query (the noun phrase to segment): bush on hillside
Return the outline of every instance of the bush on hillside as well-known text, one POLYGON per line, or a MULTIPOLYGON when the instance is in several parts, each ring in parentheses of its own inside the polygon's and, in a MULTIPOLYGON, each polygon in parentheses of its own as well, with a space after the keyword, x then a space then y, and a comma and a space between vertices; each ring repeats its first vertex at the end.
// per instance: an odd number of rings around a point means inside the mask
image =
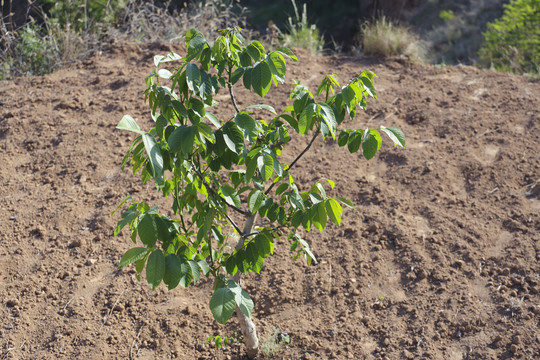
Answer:
POLYGON ((488 24, 488 30, 483 33, 485 41, 480 50, 479 54, 482 61, 486 66, 491 66, 498 70, 504 71, 524 73, 536 73, 540 72, 540 0, 512 0, 509 5, 505 5, 505 10, 501 18, 493 23, 488 24))

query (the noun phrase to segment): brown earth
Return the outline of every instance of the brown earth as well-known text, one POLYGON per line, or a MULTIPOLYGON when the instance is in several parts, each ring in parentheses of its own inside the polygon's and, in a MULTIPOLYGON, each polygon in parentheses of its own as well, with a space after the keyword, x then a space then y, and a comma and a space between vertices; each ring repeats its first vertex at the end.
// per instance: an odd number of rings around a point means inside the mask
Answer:
MULTIPOLYGON (((326 177, 338 182, 333 195, 343 194, 357 204, 357 211, 345 210, 343 225, 305 234, 320 263, 311 267, 292 259, 283 241, 260 275, 248 275, 245 285, 254 298, 256 323, 264 337, 276 327, 290 335, 291 342, 274 356, 281 359, 536 359, 540 353, 540 85, 522 77, 465 67, 438 67, 418 65, 397 58, 384 61, 343 57, 313 57, 299 51, 300 63, 289 65, 288 81, 264 101, 283 110, 293 78, 315 87, 325 73, 335 72, 343 82, 367 68, 377 73, 379 98, 352 125, 356 127, 400 126, 407 133, 407 149, 394 148, 387 138, 378 156, 368 162, 329 141, 316 143, 293 173, 300 184, 326 177)), ((114 128, 125 112, 133 115, 146 130, 151 126, 142 95, 144 80, 151 70, 153 54, 166 54, 168 47, 155 45, 122 45, 75 66, 44 77, 24 78, 0 83, 0 303, 0 359, 242 359, 243 349, 240 343, 219 351, 203 344, 209 335, 233 336, 239 328, 234 320, 223 326, 215 324, 207 305, 212 283, 209 279, 192 288, 152 291, 146 283, 136 281, 133 267, 117 271, 117 261, 131 245, 126 232, 117 238, 111 234, 119 215, 109 215, 126 195, 164 205, 150 184, 144 186, 128 171, 121 172, 120 161, 133 135, 114 128)), ((296 137, 284 156, 289 160, 305 146, 308 139, 296 137)), ((261 101, 238 88, 241 106, 261 101)), ((223 94, 221 114, 230 116, 233 109, 223 94)))

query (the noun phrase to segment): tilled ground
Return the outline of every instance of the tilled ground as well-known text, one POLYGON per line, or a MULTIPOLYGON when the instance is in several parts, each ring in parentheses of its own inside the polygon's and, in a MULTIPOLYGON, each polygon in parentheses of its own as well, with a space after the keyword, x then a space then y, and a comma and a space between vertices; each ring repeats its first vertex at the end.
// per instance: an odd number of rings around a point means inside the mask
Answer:
MULTIPOLYGON (((329 141, 318 141, 294 171, 296 180, 305 183, 325 177, 337 181, 333 195, 341 194, 356 203, 357 210, 345 210, 342 226, 304 234, 320 262, 312 267, 291 259, 286 242, 281 242, 260 275, 248 275, 245 285, 255 300, 255 319, 263 338, 276 328, 289 334, 291 341, 274 355, 284 359, 533 359, 540 355, 540 261, 540 83, 530 83, 527 78, 466 67, 439 67, 416 65, 397 58, 384 61, 343 57, 313 57, 299 50, 300 63, 290 63, 287 82, 263 101, 283 110, 294 78, 315 89, 323 75, 334 71, 343 82, 367 68, 376 73, 379 98, 351 126, 358 127, 399 126, 407 134, 407 150, 395 148, 387 140, 377 157, 368 162, 329 141)), ((233 320, 225 326, 215 324, 208 308, 212 280, 203 280, 198 287, 168 291, 162 286, 156 291, 136 281, 134 269, 117 270, 116 263, 131 244, 126 233, 116 238, 111 234, 119 215, 109 215, 126 195, 164 205, 150 185, 144 186, 128 171, 120 171, 120 163, 132 136, 114 128, 122 116, 129 112, 148 130, 150 115, 143 101, 144 79, 151 71, 153 54, 169 52, 167 45, 147 45, 120 45, 83 63, 47 76, 0 82, 0 294, 0 359, 242 359, 243 349, 240 343, 220 351, 203 344, 210 335, 234 336, 239 328, 233 320)), ((293 159, 307 143, 306 138, 295 138, 283 157, 293 159)), ((262 100, 240 88, 236 91, 242 107, 262 100)), ((220 95, 222 116, 231 116, 233 109, 225 95, 220 95)))

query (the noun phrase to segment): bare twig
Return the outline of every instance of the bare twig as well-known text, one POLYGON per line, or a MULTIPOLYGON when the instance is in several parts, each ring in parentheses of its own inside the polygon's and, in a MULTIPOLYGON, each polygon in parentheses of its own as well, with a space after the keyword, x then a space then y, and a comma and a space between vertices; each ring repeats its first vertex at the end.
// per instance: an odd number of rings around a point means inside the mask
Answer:
POLYGON ((129 359, 132 360, 134 359, 133 354, 133 349, 135 345, 135 344, 139 337, 142 329, 142 326, 137 333, 136 337, 133 340, 130 348, 129 359))
POLYGON ((478 138, 479 138, 485 135, 486 135, 491 132, 499 130, 499 127, 498 126, 493 129, 488 129, 483 132, 480 134, 475 137, 478 138))
POLYGON ((125 292, 125 289, 124 289, 117 298, 110 310, 103 320, 102 324, 97 332, 100 333, 103 327, 104 326, 114 310, 124 292, 125 292))
POLYGON ((64 311, 71 302, 74 298, 74 295, 72 298, 68 300, 66 304, 62 307, 62 311, 63 309, 64 311))
MULTIPOLYGON (((0 360, 3 360, 7 358, 8 354, 12 351, 18 349, 15 347, 11 347, 13 348, 8 348, 1 358, 0 360)), ((20 350, 25 345, 26 341, 25 339, 18 347, 20 350)))
POLYGON ((13 347, 14 348, 8 348, 4 354, 1 359, 2 360, 6 359, 8 355, 11 351, 17 349, 13 347))

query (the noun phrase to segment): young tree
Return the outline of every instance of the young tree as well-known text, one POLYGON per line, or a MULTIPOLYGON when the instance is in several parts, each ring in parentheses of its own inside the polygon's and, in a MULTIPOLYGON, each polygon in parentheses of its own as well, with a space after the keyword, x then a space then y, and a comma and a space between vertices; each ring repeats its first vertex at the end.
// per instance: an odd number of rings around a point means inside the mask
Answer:
MULTIPOLYGON (((170 289, 196 284, 201 274, 214 279, 213 294, 210 299, 210 309, 216 321, 223 324, 236 312, 241 326, 249 358, 255 357, 258 350, 258 339, 251 315, 254 305, 249 295, 241 286, 241 274, 261 271, 265 259, 273 253, 276 239, 286 237, 295 258, 304 256, 308 264, 316 260, 307 243, 297 232, 298 228, 324 230, 328 220, 339 226, 341 222, 342 204, 352 208, 352 203, 344 198, 328 196, 322 183, 326 182, 333 188, 334 182, 326 179, 315 182, 305 191, 299 190, 291 171, 319 136, 332 138, 353 153, 361 150, 366 159, 372 158, 381 146, 381 134, 375 129, 345 129, 338 132, 346 117, 354 118, 358 107, 365 109, 367 97, 376 97, 373 72, 364 71, 342 88, 333 74, 323 78, 315 96, 304 86, 297 84, 289 95, 292 104, 279 113, 270 105, 256 104, 240 109, 232 88, 241 80, 245 87, 264 97, 272 87, 284 82, 286 71, 285 56, 296 61, 296 56, 287 47, 267 52, 258 40, 246 44, 238 28, 222 30, 211 46, 195 28, 185 34, 187 53, 184 57, 172 52, 166 56, 154 56, 156 68, 146 80, 145 98, 149 104, 155 124, 148 132, 142 130, 131 116, 125 115, 116 128, 138 133, 122 162, 122 169, 129 161, 134 173, 140 172, 143 184, 153 179, 159 192, 165 197, 171 197, 174 219, 160 213, 145 202, 134 202, 129 205, 115 229, 115 236, 128 224, 134 244, 138 237, 143 246, 131 248, 121 258, 119 268, 134 262, 138 276, 146 269, 146 280, 154 290, 162 281, 170 289), (281 149, 290 142, 289 132, 312 136, 306 148, 288 165, 280 161, 281 149), (214 96, 222 87, 227 90, 235 110, 232 117, 221 119, 209 111, 215 105, 214 96), (261 120, 255 110, 271 113, 271 120, 261 120), (171 71, 159 67, 168 62, 180 63, 171 71)), ((391 127, 380 127, 396 145, 405 146, 405 139, 401 130, 391 127)), ((129 196, 119 207, 132 200, 129 196)))

